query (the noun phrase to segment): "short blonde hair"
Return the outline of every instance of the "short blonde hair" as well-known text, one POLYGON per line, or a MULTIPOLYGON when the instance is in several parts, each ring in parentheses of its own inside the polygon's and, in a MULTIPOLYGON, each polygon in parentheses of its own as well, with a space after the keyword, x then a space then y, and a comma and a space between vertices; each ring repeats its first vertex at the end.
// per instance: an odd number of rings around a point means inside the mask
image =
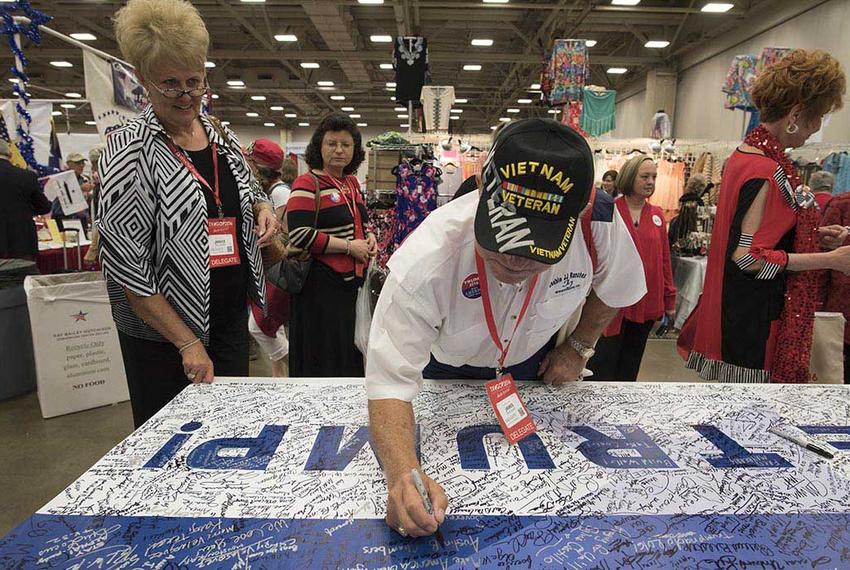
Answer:
POLYGON ((165 62, 170 62, 182 68, 193 70, 203 70, 209 45, 209 33, 197 9, 187 0, 130 0, 127 4, 116 13, 114 23, 116 38, 124 58, 136 68, 143 76, 148 77, 153 66, 165 62))
POLYGON ((803 114, 808 120, 817 119, 828 113, 841 109, 846 89, 846 78, 839 62, 827 52, 820 50, 795 49, 774 64, 766 68, 758 77, 752 91, 752 98, 761 115, 761 121, 768 123, 778 121, 790 113, 793 107, 798 104, 803 106, 803 114))
POLYGON ((641 166, 646 161, 654 162, 651 157, 643 154, 639 154, 628 160, 622 167, 618 175, 614 182, 617 190, 622 194, 629 197, 633 192, 634 188, 634 184, 641 166))

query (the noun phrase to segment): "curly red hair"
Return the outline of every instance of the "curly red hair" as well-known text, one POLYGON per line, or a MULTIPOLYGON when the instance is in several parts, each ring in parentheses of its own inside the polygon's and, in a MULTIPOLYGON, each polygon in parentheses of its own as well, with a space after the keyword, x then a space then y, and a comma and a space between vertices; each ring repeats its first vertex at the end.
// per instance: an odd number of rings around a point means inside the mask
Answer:
POLYGON ((752 92, 752 99, 760 113, 762 122, 770 123, 779 120, 788 115, 795 105, 802 105, 804 117, 811 120, 842 108, 846 85, 845 74, 837 60, 824 50, 813 50, 795 49, 776 63, 766 68, 758 77, 752 92))

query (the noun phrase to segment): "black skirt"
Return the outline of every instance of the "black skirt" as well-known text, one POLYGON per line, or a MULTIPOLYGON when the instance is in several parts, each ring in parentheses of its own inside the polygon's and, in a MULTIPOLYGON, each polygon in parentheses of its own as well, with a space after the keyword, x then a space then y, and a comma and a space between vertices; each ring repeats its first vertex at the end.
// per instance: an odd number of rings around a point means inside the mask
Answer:
POLYGON ((301 293, 291 297, 289 369, 291 378, 329 377, 364 377, 363 356, 354 344, 354 337, 356 313, 356 301, 358 290, 356 282, 347 283, 332 269, 318 261, 314 260, 301 293))

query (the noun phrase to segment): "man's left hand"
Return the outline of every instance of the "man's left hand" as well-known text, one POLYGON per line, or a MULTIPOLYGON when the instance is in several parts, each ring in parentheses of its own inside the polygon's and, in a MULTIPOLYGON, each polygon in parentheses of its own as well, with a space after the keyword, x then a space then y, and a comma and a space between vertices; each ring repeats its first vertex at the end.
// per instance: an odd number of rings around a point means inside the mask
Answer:
POLYGON ((542 378, 545 384, 559 385, 570 382, 579 380, 582 371, 586 362, 567 342, 550 351, 543 360, 538 373, 538 377, 542 378))
POLYGON ((271 207, 262 207, 257 214, 255 231, 258 236, 258 245, 262 247, 268 244, 278 230, 278 221, 271 207))
POLYGON ((848 228, 840 225, 831 225, 827 226, 822 226, 818 228, 819 245, 824 249, 833 250, 843 245, 848 237, 848 228))

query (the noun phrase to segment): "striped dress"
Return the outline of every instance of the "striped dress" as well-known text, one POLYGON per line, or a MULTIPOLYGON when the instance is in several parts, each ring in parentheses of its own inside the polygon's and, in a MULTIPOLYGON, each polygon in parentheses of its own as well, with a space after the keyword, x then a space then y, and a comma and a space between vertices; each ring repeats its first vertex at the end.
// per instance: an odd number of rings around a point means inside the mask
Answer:
MULTIPOLYGON (((355 307, 358 287, 362 281, 363 265, 356 269, 354 259, 344 254, 328 254, 327 250, 330 238, 355 239, 355 221, 350 208, 334 181, 344 188, 346 183, 355 190, 355 203, 363 232, 361 237, 367 233, 367 212, 356 179, 349 175, 345 181, 333 180, 327 175, 314 176, 308 173, 297 178, 293 183, 287 211, 290 240, 294 245, 309 250, 314 260, 301 293, 291 295, 289 364, 291 376, 303 378, 330 377, 360 377, 364 376, 363 357, 353 342, 356 316, 355 307), (318 222, 314 228, 317 183, 321 198, 318 222)), ((347 190, 350 202, 352 192, 347 190)))

